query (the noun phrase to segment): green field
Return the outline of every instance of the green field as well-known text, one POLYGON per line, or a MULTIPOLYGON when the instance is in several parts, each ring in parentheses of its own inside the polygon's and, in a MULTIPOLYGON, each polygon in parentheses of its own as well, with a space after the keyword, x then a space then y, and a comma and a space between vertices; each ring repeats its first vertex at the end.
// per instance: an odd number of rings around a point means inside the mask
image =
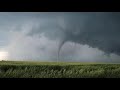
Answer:
POLYGON ((0 61, 0 78, 119 78, 120 76, 120 64, 106 64, 98 63, 100 64, 93 63, 89 63, 67 62, 58 62, 60 63, 54 62, 30 62, 24 61, 26 62, 20 61, 0 61))

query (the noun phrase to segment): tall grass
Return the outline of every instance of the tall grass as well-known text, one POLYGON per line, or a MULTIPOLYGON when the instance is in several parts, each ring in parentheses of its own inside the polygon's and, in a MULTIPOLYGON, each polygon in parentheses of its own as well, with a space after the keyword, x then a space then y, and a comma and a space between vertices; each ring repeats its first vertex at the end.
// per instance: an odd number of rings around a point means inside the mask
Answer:
POLYGON ((21 62, 13 61, 15 62, 9 61, 3 61, 5 62, 0 62, 0 78, 120 78, 120 65, 118 64, 89 64, 73 63, 66 63, 60 62, 62 63, 48 62, 21 62))

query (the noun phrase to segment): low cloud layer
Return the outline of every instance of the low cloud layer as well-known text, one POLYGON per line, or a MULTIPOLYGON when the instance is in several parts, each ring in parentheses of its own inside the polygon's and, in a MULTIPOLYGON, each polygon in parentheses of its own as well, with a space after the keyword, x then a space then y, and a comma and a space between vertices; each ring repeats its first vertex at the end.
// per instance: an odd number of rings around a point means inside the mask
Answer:
POLYGON ((59 56, 59 60, 62 61, 76 61, 97 62, 119 62, 120 56, 120 42, 119 38, 120 32, 120 13, 118 12, 83 12, 68 12, 64 13, 60 12, 50 12, 24 13, 21 12, 17 13, 11 13, 5 12, 7 13, 0 13, 0 24, 1 22, 0 29, 0 50, 8 52, 8 56, 6 58, 9 60, 30 60, 51 61, 56 61, 58 58, 58 54, 59 56))

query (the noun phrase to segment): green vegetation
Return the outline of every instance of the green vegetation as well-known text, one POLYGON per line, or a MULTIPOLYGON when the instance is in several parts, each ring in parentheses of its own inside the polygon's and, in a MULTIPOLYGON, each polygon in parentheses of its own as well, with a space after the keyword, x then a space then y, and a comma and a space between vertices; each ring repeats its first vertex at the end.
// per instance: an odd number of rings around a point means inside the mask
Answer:
POLYGON ((100 64, 86 63, 82 63, 66 62, 58 62, 60 63, 54 62, 32 62, 12 61, 1 61, 0 64, 0 78, 119 78, 120 76, 120 64, 100 64))

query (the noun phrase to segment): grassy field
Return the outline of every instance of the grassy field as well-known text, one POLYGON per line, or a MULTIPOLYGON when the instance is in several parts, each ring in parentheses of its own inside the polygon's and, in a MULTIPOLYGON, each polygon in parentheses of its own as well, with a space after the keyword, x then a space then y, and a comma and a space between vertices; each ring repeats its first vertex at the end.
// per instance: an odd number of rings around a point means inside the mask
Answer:
POLYGON ((120 64, 105 64, 99 63, 101 64, 91 63, 82 63, 66 62, 58 62, 60 63, 54 62, 32 62, 12 61, 0 61, 0 78, 120 78, 120 64))

